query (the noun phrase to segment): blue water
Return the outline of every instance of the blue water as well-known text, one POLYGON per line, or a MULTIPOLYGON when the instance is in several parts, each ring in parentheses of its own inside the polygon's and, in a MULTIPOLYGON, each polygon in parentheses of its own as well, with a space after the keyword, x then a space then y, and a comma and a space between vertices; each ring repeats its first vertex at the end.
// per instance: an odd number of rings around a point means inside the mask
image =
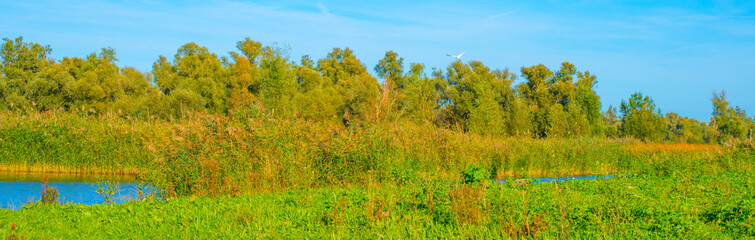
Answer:
MULTIPOLYGON (((111 197, 112 203, 116 204, 125 202, 131 200, 137 199, 140 185, 134 178, 111 176, 90 176, 51 174, 35 174, 25 173, 21 174, 15 173, 0 173, 0 207, 13 210, 19 210, 25 205, 31 202, 37 202, 40 200, 42 191, 42 182, 47 181, 49 188, 55 188, 58 193, 58 203, 69 203, 89 205, 98 204, 106 204, 105 196, 97 192, 99 183, 103 189, 107 189, 107 185, 117 188, 111 197)), ((141 184, 142 190, 147 193, 153 193, 154 190, 152 186, 141 184)))
MULTIPOLYGON (((561 181, 581 180, 585 180, 608 179, 614 177, 613 173, 608 175, 603 175, 581 176, 575 176, 553 177, 540 177, 536 178, 516 179, 515 182, 524 182, 536 184, 543 183, 549 183, 561 181)), ((499 179, 500 180, 495 180, 497 183, 502 184, 506 183, 507 180, 499 179)))

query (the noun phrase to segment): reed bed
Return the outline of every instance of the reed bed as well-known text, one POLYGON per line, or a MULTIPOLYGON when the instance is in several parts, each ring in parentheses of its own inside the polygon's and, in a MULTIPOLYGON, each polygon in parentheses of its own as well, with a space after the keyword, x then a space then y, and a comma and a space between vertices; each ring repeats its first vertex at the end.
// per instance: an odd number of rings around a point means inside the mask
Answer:
POLYGON ((472 167, 482 168, 493 178, 499 179, 524 177, 598 175, 615 173, 648 174, 669 174, 674 171, 703 170, 713 172, 737 168, 751 169, 752 157, 723 146, 683 144, 649 144, 630 139, 611 139, 594 137, 559 139, 505 138, 464 133, 430 126, 407 123, 375 123, 347 128, 338 123, 300 120, 211 115, 198 113, 186 118, 170 120, 124 118, 113 115, 97 116, 62 112, 28 113, 5 111, 0 116, 0 171, 41 171, 91 173, 136 174, 142 179, 158 183, 175 195, 192 195, 211 196, 331 186, 361 186, 370 181, 393 183, 411 182, 429 174, 459 180, 462 172, 472 167))
POLYGON ((630 139, 611 139, 594 137, 554 139, 505 138, 465 133, 414 123, 374 123, 345 127, 339 123, 234 115, 222 116, 197 113, 182 119, 133 119, 114 115, 96 116, 62 112, 32 113, 0 111, 0 167, 8 171, 100 172, 136 175, 139 179, 157 184, 164 190, 166 201, 139 200, 121 205, 83 206, 78 205, 32 204, 19 211, 0 210, 0 235, 35 238, 130 238, 138 235, 147 238, 415 238, 544 238, 755 238, 754 172, 755 154, 752 142, 731 143, 724 145, 650 144, 630 139), (509 181, 499 185, 494 179, 518 179, 541 176, 601 175, 614 174, 604 179, 534 184, 530 181, 509 181))

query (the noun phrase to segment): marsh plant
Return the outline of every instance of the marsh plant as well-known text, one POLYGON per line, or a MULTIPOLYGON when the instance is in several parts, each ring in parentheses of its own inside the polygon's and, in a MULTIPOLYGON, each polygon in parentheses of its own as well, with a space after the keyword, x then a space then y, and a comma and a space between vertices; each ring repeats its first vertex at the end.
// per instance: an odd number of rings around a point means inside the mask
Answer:
POLYGON ((105 203, 108 204, 113 204, 114 202, 114 196, 119 192, 119 188, 120 186, 118 182, 106 181, 102 182, 97 182, 96 184, 98 188, 96 191, 98 193, 103 197, 105 203))
POLYGON ((153 184, 147 183, 142 182, 137 185, 137 195, 136 199, 131 199, 134 200, 138 201, 155 200, 159 200, 160 193, 159 189, 154 186, 153 184))
POLYGON ((469 165, 466 170, 461 173, 463 179, 465 184, 481 183, 487 180, 491 180, 491 175, 488 170, 482 167, 477 166, 473 165, 469 165))
POLYGON ((40 202, 45 205, 50 204, 56 204, 58 203, 58 199, 59 197, 57 189, 53 187, 49 187, 49 183, 47 181, 43 181, 42 184, 42 190, 40 198, 40 202))

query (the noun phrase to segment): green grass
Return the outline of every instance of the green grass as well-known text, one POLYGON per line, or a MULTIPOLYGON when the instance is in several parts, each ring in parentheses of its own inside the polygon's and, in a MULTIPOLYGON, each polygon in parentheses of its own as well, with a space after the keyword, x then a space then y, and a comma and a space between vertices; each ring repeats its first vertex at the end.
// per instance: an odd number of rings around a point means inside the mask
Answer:
POLYGON ((583 138, 541 140, 484 136, 407 123, 378 123, 346 128, 337 123, 196 114, 180 120, 144 120, 57 112, 29 113, 0 111, 0 168, 13 171, 49 171, 138 173, 137 178, 159 184, 166 192, 167 201, 134 202, 120 205, 83 206, 71 205, 32 205, 21 211, 0 211, 0 236, 21 235, 31 238, 177 238, 486 238, 669 238, 754 238, 755 191, 753 183, 755 158, 752 141, 729 145, 649 144, 627 139, 583 138), (538 184, 494 184, 491 179, 509 179, 538 176, 599 175, 613 173, 618 177, 608 179, 538 184))
POLYGON ((476 239, 530 237, 550 239, 579 238, 655 238, 718 239, 755 237, 755 187, 752 173, 726 171, 715 174, 659 176, 635 176, 541 184, 479 184, 467 185, 441 180, 428 180, 406 185, 387 185, 375 184, 358 188, 327 188, 212 198, 184 197, 172 198, 164 202, 146 201, 115 205, 86 206, 72 205, 31 205, 20 211, 0 211, 0 234, 7 236, 13 234, 36 238, 163 238, 374 238, 404 239, 433 238, 476 239), (17 230, 10 232, 10 223, 15 223, 17 230))

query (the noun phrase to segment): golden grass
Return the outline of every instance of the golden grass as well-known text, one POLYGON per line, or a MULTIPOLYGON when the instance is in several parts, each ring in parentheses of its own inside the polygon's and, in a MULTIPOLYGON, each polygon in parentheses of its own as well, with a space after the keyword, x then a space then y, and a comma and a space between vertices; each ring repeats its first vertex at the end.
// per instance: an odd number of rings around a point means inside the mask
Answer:
POLYGON ((114 170, 98 167, 74 167, 56 164, 37 163, 29 165, 25 164, 9 164, 0 164, 0 172, 29 173, 53 173, 76 174, 108 175, 125 175, 131 176, 136 175, 143 171, 135 168, 114 170))
POLYGON ((699 144, 677 143, 668 144, 664 143, 634 143, 636 144, 625 145, 624 148, 629 151, 636 152, 705 152, 718 151, 722 148, 718 145, 708 144, 699 144))
POLYGON ((616 173, 618 169, 614 166, 606 165, 602 165, 595 169, 562 168, 554 170, 539 169, 521 170, 499 170, 493 175, 497 179, 515 178, 524 177, 552 177, 575 176, 583 176, 604 175, 616 173))

